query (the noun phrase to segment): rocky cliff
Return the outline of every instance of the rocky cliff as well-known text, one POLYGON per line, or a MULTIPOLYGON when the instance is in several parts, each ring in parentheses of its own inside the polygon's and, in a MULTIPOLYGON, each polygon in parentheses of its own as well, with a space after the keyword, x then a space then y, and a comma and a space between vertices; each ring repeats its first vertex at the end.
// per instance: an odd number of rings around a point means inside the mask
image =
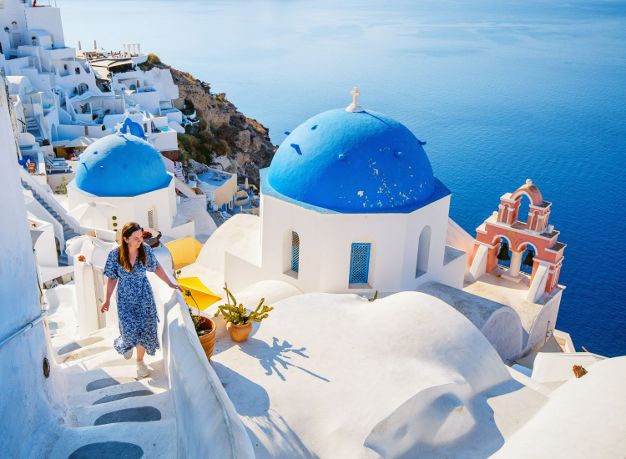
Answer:
POLYGON ((257 121, 242 114, 232 103, 228 101, 223 93, 215 94, 211 92, 209 84, 194 78, 191 74, 170 67, 173 79, 180 91, 180 98, 186 101, 186 110, 195 110, 200 121, 185 135, 179 136, 180 150, 197 160, 221 165, 225 170, 247 176, 251 182, 258 184, 259 178, 259 169, 269 166, 275 149, 269 138, 268 129, 257 121), (192 154, 194 149, 204 153, 192 154))

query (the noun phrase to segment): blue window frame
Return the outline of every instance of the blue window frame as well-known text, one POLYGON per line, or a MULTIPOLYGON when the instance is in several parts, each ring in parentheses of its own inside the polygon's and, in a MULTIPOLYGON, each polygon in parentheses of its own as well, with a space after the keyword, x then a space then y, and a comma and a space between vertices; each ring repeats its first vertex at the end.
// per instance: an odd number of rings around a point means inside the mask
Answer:
POLYGON ((291 251, 291 270, 296 273, 300 272, 299 271, 299 253, 300 243, 299 236, 297 232, 292 232, 291 251))
POLYGON ((367 284, 368 282, 369 267, 371 244, 369 243, 352 243, 351 249, 350 270, 350 284, 367 284))

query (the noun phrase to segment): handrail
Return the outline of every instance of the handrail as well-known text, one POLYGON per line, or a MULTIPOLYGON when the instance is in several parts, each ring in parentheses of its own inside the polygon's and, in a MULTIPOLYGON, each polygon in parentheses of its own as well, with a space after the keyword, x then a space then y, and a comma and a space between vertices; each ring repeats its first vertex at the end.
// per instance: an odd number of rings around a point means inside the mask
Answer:
POLYGON ((43 311, 38 317, 32 320, 1 340, 0 341, 0 349, 6 344, 18 336, 32 328, 40 322, 45 318, 47 314, 43 311))

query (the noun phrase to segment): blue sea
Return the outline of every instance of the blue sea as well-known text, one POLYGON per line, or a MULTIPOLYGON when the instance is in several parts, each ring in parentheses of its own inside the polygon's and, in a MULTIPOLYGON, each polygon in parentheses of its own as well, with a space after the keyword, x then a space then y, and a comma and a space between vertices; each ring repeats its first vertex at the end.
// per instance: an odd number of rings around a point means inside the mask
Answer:
POLYGON ((425 0, 371 1, 237 0, 111 0, 107 1, 59 0, 68 44, 91 49, 94 38, 102 48, 121 51, 123 42, 140 42, 144 51, 155 52, 164 61, 210 83, 214 91, 223 93, 245 113, 269 127, 273 142, 278 143, 301 122, 320 111, 348 105, 352 86, 361 88, 361 103, 367 108, 391 115, 409 127, 426 145, 436 175, 453 191, 451 216, 470 233, 497 208, 501 194, 515 189, 530 177, 541 189, 545 199, 553 202, 551 220, 567 245, 561 282, 566 285, 557 327, 571 333, 576 345, 607 356, 626 354, 626 133, 626 1, 557 0, 493 1, 425 0))

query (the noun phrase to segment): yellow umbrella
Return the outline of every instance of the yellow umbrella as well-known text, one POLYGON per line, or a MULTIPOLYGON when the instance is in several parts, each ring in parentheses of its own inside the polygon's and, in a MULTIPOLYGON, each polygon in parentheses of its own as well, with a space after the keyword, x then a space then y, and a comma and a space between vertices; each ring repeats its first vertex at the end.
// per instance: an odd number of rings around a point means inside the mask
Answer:
POLYGON ((178 282, 182 289, 186 303, 190 306, 200 310, 204 310, 214 303, 222 299, 202 283, 198 277, 186 277, 182 278, 178 278, 178 282), (190 295, 187 294, 188 291, 190 295))
POLYGON ((203 246, 199 241, 191 237, 184 238, 171 241, 164 244, 171 253, 175 270, 181 269, 183 267, 194 263, 203 246))

